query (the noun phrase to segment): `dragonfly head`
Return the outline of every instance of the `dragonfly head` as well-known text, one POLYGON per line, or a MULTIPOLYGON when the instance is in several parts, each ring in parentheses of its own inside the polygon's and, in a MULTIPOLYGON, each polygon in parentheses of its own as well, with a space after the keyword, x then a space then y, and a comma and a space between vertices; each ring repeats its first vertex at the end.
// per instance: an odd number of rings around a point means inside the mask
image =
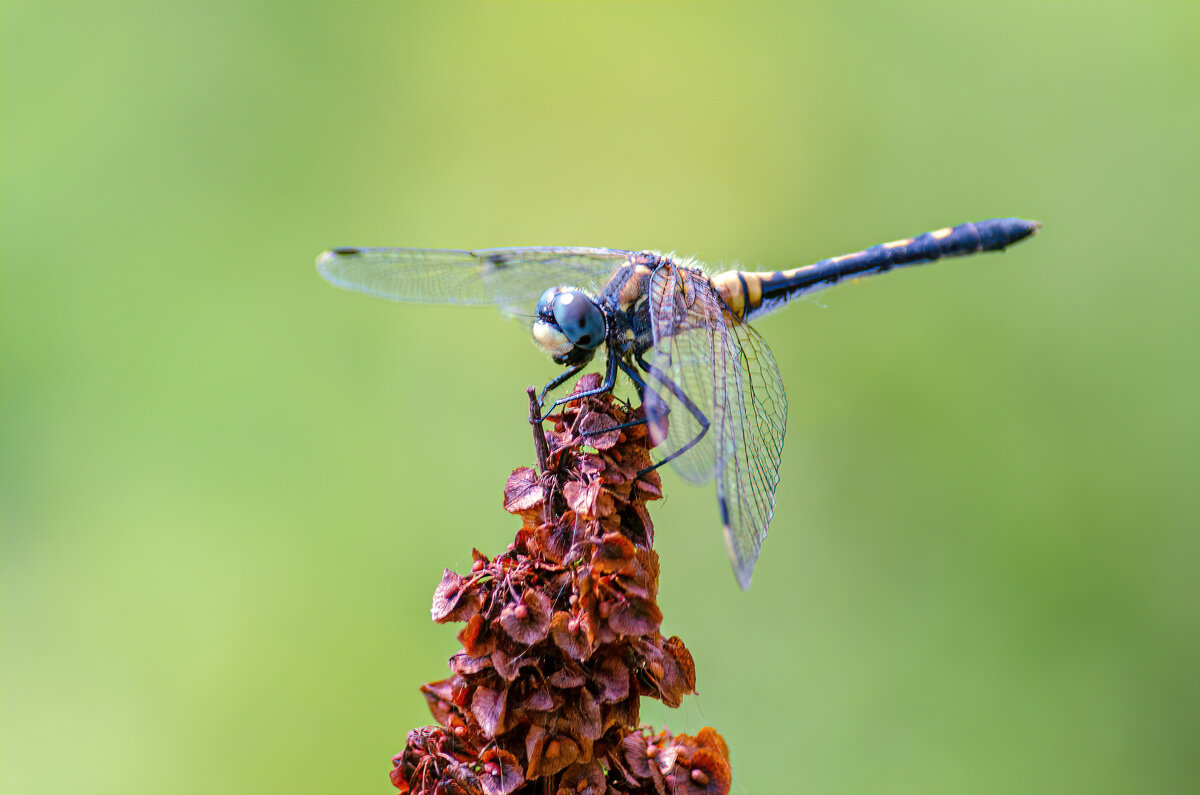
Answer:
POLYGON ((554 287, 545 291, 537 303, 537 316, 533 326, 533 335, 540 346, 559 364, 575 364, 589 360, 605 338, 606 326, 604 314, 593 298, 579 290, 563 287, 554 287))

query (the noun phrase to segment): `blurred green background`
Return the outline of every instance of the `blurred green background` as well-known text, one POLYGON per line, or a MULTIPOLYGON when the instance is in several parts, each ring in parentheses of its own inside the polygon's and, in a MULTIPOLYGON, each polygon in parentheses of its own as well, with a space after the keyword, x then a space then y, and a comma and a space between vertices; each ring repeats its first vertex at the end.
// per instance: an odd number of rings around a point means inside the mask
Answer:
POLYGON ((700 695, 673 712, 648 703, 642 717, 680 732, 715 725, 732 747, 736 792, 1197 792, 1200 739, 1200 595, 1196 586, 1200 428, 1198 8, 1193 3, 600 4, 6 3, 0 8, 3 643, 0 785, 5 792, 380 792, 408 730, 429 720, 418 685, 443 676, 456 630, 429 622, 430 597, 444 567, 468 568, 471 547, 500 552, 519 523, 499 507, 506 474, 533 459, 523 389, 558 372, 516 324, 487 311, 396 305, 334 290, 314 273, 313 256, 330 245, 484 246, 562 244, 677 250, 718 265, 788 267, 966 220, 1015 215, 1044 221, 1043 234, 1007 253, 898 273, 823 293, 759 324, 782 366, 792 407, 776 515, 750 593, 737 590, 720 539, 713 494, 667 475, 665 501, 655 506, 666 634, 681 634, 697 659, 700 695))

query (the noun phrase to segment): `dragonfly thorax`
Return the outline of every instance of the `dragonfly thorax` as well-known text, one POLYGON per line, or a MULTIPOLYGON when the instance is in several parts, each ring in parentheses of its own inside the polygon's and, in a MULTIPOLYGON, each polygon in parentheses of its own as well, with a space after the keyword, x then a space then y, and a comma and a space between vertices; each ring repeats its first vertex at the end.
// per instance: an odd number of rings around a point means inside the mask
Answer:
POLYGON ((537 303, 537 316, 533 326, 533 334, 536 341, 559 364, 571 364, 589 360, 598 346, 605 341, 606 329, 604 314, 594 299, 582 291, 565 287, 554 287, 545 291, 537 303))

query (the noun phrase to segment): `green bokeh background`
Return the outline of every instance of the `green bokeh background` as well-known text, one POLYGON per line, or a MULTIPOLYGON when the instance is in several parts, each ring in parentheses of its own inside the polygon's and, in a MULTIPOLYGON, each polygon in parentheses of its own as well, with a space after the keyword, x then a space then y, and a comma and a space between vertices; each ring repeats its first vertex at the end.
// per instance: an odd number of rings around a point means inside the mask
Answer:
POLYGON ((557 372, 519 326, 484 310, 395 305, 333 290, 313 272, 314 254, 331 245, 481 246, 566 244, 679 250, 718 265, 786 267, 966 220, 1018 214, 1045 222, 1041 236, 1008 252, 841 286, 759 323, 784 372, 792 409, 775 519, 750 593, 736 589, 719 536, 713 494, 666 475, 667 500, 655 506, 666 633, 682 635, 697 659, 700 695, 675 712, 647 703, 643 718, 682 732, 715 725, 732 747, 736 792, 1195 792, 1200 784, 1200 595, 1196 586, 1200 431, 1198 7, 1192 3, 601 4, 7 3, 0 7, 3 642, 0 786, 6 792, 388 792, 389 757, 428 716, 417 686, 443 675, 455 630, 429 622, 429 599, 444 567, 467 568, 471 548, 501 551, 518 523, 499 508, 505 475, 532 458, 523 387, 557 372))

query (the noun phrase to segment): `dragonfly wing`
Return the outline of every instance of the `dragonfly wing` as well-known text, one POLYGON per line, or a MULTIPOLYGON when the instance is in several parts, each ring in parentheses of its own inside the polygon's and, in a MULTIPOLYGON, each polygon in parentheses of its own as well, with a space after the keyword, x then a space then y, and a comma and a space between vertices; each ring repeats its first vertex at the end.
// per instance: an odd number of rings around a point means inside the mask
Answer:
POLYGON ((727 547, 737 580, 743 589, 747 588, 772 516, 786 425, 786 398, 781 376, 767 343, 754 329, 735 317, 705 274, 686 268, 665 266, 657 270, 649 284, 655 351, 651 376, 660 383, 646 395, 646 404, 652 430, 666 455, 685 451, 671 462, 684 478, 697 483, 714 478, 727 547), (704 427, 670 383, 706 416, 710 428, 697 444, 686 446, 704 427))
POLYGON ((787 404, 781 375, 766 341, 749 325, 739 321, 730 328, 725 363, 727 387, 725 425, 718 428, 718 439, 733 438, 728 444, 733 453, 717 470, 717 492, 726 538, 738 581, 743 589, 747 588, 773 513, 786 425, 787 404))
POLYGON ((538 298, 547 288, 563 283, 596 294, 629 256, 629 252, 602 248, 562 247, 526 247, 476 250, 385 248, 345 248, 326 251, 317 258, 317 267, 321 275, 336 286, 396 301, 474 305, 495 305, 509 312, 530 311, 538 298))
POLYGON ((713 480, 720 457, 712 427, 718 401, 715 362, 724 348, 727 325, 719 297, 713 302, 709 296, 696 287, 691 272, 674 265, 662 265, 656 269, 648 284, 654 353, 651 375, 654 382, 644 398, 652 436, 664 458, 669 457, 676 472, 687 481, 698 484, 713 480))

